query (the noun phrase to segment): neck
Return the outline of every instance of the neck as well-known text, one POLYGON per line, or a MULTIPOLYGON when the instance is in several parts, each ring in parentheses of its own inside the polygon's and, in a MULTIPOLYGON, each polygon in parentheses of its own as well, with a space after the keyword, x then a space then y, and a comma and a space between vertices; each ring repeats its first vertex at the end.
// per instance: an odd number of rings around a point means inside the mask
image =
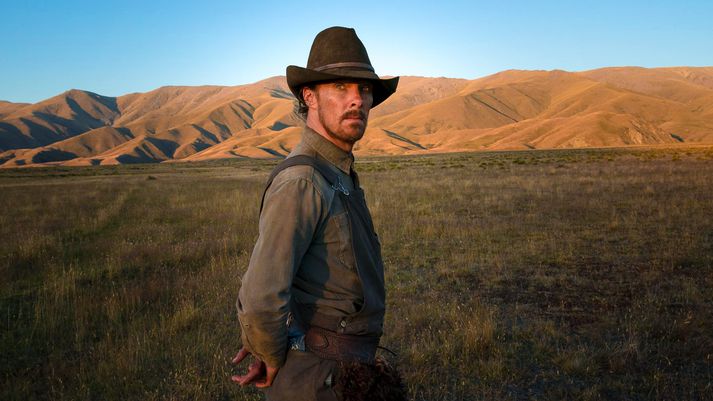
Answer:
POLYGON ((308 113, 306 121, 306 125, 314 131, 332 143, 336 146, 348 153, 351 152, 354 144, 347 142, 341 140, 329 134, 317 117, 314 113, 308 113))

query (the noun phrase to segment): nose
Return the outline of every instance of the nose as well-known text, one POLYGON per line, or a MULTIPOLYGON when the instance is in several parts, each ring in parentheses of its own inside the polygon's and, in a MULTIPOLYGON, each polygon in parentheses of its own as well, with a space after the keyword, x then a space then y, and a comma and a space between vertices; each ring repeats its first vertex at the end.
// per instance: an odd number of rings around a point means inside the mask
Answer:
POLYGON ((361 108, 363 104, 363 95, 360 90, 360 86, 357 84, 349 84, 348 90, 348 94, 350 102, 350 108, 361 108))

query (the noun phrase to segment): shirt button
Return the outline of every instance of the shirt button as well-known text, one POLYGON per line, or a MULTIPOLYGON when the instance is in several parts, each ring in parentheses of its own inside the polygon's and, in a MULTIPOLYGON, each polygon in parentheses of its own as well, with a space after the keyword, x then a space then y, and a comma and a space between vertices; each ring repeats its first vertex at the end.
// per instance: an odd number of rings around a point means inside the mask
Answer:
POLYGON ((344 320, 341 320, 340 325, 343 328, 345 328, 347 324, 348 323, 344 320))

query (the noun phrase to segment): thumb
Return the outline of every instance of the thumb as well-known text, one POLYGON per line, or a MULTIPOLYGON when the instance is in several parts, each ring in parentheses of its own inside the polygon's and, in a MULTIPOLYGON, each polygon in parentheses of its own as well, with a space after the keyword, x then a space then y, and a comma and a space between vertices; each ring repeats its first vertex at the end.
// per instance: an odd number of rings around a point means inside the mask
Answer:
POLYGON ((264 380, 259 382, 254 385, 259 388, 263 388, 268 387, 272 385, 279 369, 280 368, 275 368, 271 367, 267 366, 269 367, 266 367, 266 376, 264 380))
POLYGON ((242 348, 241 348, 236 356, 232 359, 232 363, 235 364, 237 364, 241 362, 246 356, 250 354, 248 350, 244 347, 242 348))

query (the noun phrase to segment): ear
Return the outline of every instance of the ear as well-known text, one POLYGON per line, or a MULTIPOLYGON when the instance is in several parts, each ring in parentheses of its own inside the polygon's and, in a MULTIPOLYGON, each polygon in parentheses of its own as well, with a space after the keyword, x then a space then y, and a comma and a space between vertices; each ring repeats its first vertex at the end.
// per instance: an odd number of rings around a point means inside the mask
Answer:
POLYGON ((316 107, 317 101, 316 97, 317 95, 314 89, 309 88, 308 86, 304 86, 301 90, 302 97, 304 101, 304 102, 308 107, 308 108, 312 109, 316 107))

